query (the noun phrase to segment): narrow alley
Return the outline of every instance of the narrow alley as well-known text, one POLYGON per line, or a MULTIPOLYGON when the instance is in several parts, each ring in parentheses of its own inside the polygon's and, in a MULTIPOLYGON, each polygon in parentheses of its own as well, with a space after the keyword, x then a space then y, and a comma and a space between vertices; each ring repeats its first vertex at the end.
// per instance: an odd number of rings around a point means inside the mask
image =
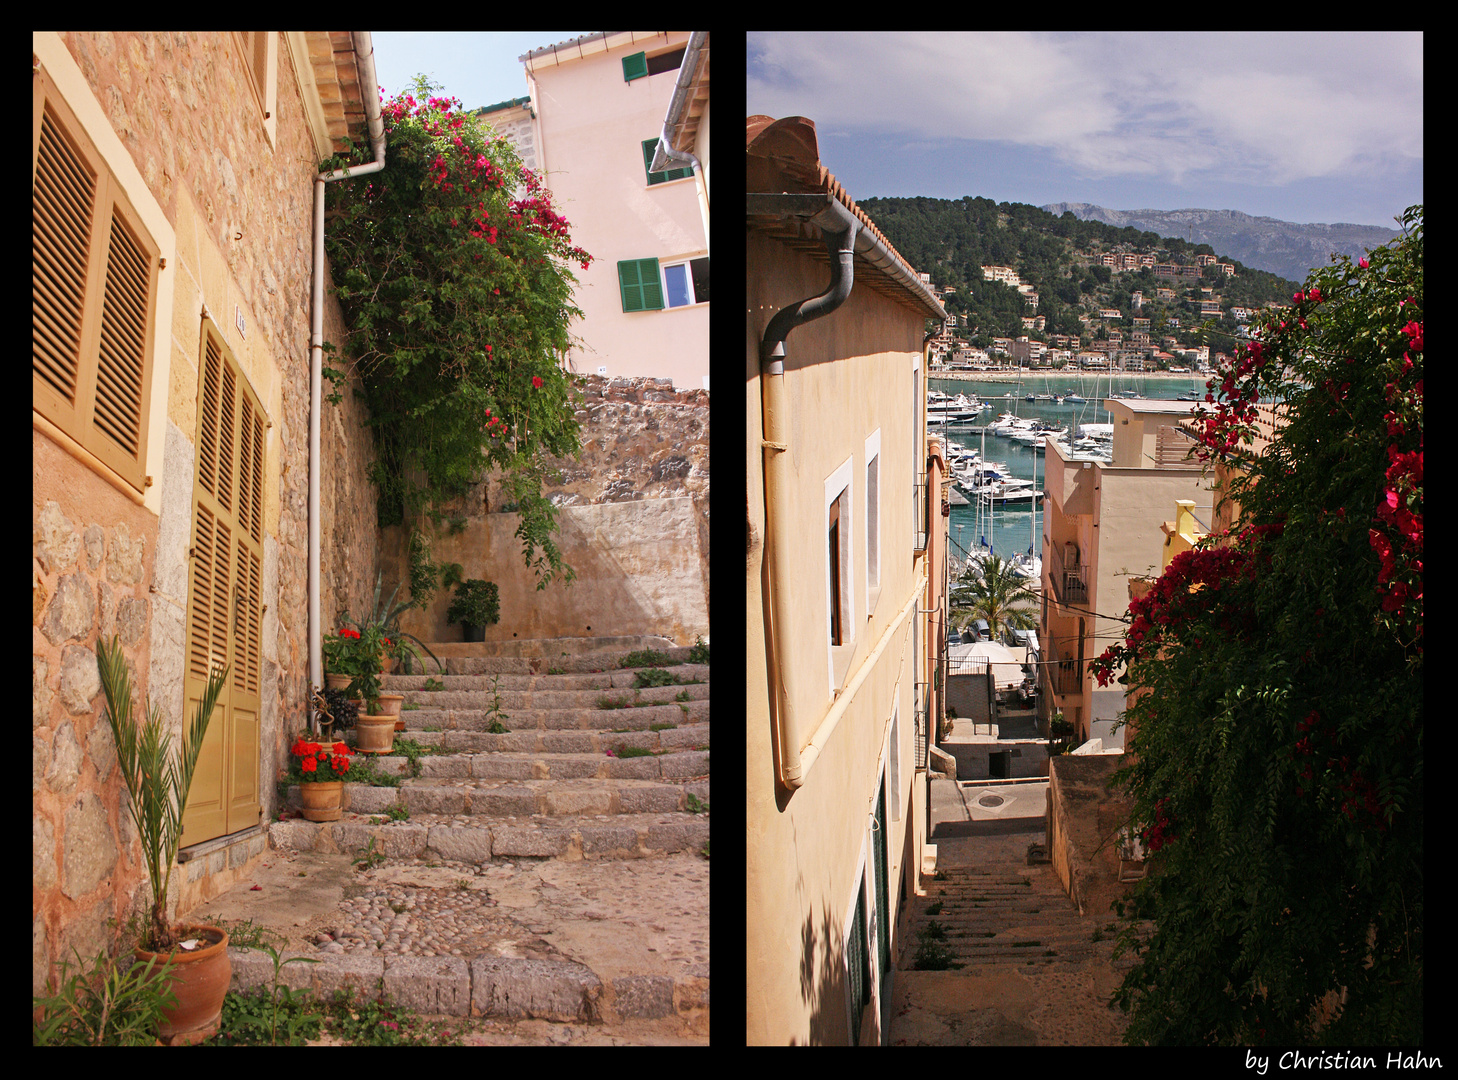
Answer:
POLYGON ((1048 779, 960 781, 935 777, 931 782, 931 842, 937 846, 937 878, 928 883, 927 896, 914 899, 911 925, 898 959, 888 1043, 892 1045, 1121 1045, 1126 1018, 1107 1003, 1130 960, 1112 961, 1114 918, 1112 912, 1080 914, 1061 885, 1044 852, 1048 779), (919 953, 923 963, 946 963, 944 970, 917 970, 919 953))

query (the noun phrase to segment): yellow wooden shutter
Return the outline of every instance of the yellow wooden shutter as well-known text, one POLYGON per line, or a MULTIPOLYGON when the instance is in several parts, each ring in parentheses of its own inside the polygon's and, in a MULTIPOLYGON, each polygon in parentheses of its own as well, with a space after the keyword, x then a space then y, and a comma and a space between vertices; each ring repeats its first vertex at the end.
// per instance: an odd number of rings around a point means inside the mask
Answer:
POLYGON ((194 537, 188 627, 189 654, 185 696, 190 710, 199 697, 209 669, 222 662, 231 665, 231 674, 201 750, 184 823, 184 843, 190 845, 256 824, 259 810, 258 756, 261 724, 262 507, 265 421, 262 410, 212 325, 205 324, 200 369, 196 480, 194 488, 194 537))
POLYGON ((35 406, 63 428, 73 428, 82 348, 82 332, 96 176, 47 112, 43 117, 33 192, 33 369, 36 382, 35 406))
POLYGON ((43 73, 35 75, 33 188, 33 407, 140 491, 144 488, 145 448, 159 252, 98 153, 43 73))

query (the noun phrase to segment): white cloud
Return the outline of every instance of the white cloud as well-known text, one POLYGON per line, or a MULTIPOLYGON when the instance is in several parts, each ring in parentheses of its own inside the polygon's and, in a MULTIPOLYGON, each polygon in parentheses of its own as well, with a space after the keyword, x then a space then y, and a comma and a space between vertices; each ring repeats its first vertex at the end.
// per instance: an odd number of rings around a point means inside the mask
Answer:
POLYGON ((748 101, 751 113, 809 116, 826 133, 902 134, 909 140, 990 140, 1049 151, 1087 177, 1142 176, 1174 180, 1224 171, 1249 183, 1278 184, 1422 158, 1422 34, 1338 34, 758 33, 749 35, 748 101))

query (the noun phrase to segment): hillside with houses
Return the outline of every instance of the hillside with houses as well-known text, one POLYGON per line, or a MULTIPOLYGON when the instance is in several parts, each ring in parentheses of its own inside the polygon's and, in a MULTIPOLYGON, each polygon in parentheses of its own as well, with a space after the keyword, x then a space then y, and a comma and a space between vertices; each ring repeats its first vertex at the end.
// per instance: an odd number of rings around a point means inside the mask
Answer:
POLYGON ((862 203, 900 252, 921 271, 949 314, 933 349, 934 359, 947 366, 969 368, 1009 365, 1145 371, 1198 367, 1241 337, 1263 308, 1286 304, 1298 284, 1222 256, 1209 245, 1080 219, 1070 212, 1057 217, 1036 207, 969 197, 957 200, 922 198, 871 198, 862 203))

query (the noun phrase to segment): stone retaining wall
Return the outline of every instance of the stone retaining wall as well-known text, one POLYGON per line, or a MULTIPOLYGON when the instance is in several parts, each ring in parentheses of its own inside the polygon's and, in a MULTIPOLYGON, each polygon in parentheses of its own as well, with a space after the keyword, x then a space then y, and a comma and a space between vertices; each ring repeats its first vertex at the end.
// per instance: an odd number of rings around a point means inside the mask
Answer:
MULTIPOLYGON (((559 545, 578 578, 570 587, 554 584, 539 592, 522 559, 517 514, 502 510, 505 498, 499 476, 490 476, 454 506, 466 522, 462 532, 433 537, 433 560, 461 563, 465 577, 496 581, 501 599, 501 622, 487 629, 487 641, 657 633, 686 646, 709 633, 709 391, 674 391, 669 380, 582 377, 578 414, 582 447, 579 459, 552 459, 560 477, 543 489, 558 508, 559 545)), ((402 628, 427 641, 460 641, 462 628, 445 621, 452 594, 441 590, 424 612, 412 611, 401 620, 402 628)), ((395 581, 405 580, 404 529, 383 529, 382 551, 388 592, 395 581)))

